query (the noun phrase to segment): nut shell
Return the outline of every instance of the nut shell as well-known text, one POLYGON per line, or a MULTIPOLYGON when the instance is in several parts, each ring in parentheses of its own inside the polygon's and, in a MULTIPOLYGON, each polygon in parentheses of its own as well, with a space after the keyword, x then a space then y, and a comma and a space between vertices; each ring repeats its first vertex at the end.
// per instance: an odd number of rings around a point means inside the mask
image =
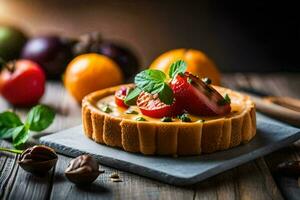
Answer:
POLYGON ((89 184, 95 181, 99 175, 100 173, 100 171, 96 171, 92 172, 87 172, 79 174, 75 172, 65 172, 65 174, 69 181, 70 181, 76 184, 89 184))
POLYGON ((97 162, 94 158, 89 155, 81 155, 70 161, 69 165, 65 171, 65 174, 68 179, 72 182, 76 184, 87 184, 91 183, 98 177, 101 172, 99 170, 99 166, 97 162))
POLYGON ((25 150, 21 155, 18 160, 18 163, 24 170, 37 175, 41 175, 45 174, 54 167, 56 163, 58 158, 54 150, 49 147, 42 145, 36 145, 32 147, 25 150))

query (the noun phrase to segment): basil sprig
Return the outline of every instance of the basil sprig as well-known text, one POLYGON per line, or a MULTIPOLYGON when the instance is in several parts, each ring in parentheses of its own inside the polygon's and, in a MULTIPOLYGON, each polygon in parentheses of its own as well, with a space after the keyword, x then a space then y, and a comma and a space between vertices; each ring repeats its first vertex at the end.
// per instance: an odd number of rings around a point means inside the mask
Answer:
POLYGON ((15 148, 19 148, 28 140, 30 131, 39 132, 49 127, 53 121, 55 116, 55 112, 50 107, 43 105, 37 105, 31 109, 27 115, 25 123, 22 122, 20 118, 17 114, 13 112, 7 111, 0 113, 0 139, 5 139, 12 138, 13 144, 15 148))
MULTIPOLYGON (((159 70, 149 69, 148 69, 141 72, 136 75, 134 80, 136 87, 134 90, 130 91, 124 101, 126 105, 135 105, 137 99, 140 93, 143 91, 153 94, 158 94, 159 99, 164 103, 168 105, 170 105, 173 103, 174 97, 173 91, 167 83, 168 79, 165 74, 165 73, 159 70)), ((185 72, 187 67, 186 63, 182 60, 181 60, 174 62, 170 67, 169 76, 170 78, 174 78, 177 74, 183 73, 185 72)))
POLYGON ((5 139, 10 138, 13 133, 15 128, 22 125, 22 123, 19 117, 15 113, 7 111, 0 113, 0 138, 1 138, 5 139))
POLYGON ((25 124, 31 131, 35 131, 38 132, 43 130, 47 128, 53 122, 55 115, 55 114, 52 108, 49 107, 44 105, 38 105, 34 107, 33 107, 28 114, 27 117, 25 124))
POLYGON ((143 71, 136 75, 135 79, 135 83, 137 87, 146 92, 153 94, 158 94, 161 101, 166 104, 169 105, 173 103, 173 92, 172 90, 166 82, 167 81, 167 77, 166 76, 162 71, 158 70, 149 69, 143 71))
POLYGON ((161 71, 159 70, 147 69, 137 74, 134 81, 136 86, 136 88, 129 93, 126 98, 124 102, 128 105, 134 105, 139 94, 143 91, 153 94, 158 94, 161 101, 168 105, 172 104, 173 102, 173 92, 172 90, 167 83, 166 84, 167 79, 166 75, 161 71))
POLYGON ((170 66, 169 74, 170 78, 174 78, 177 74, 182 74, 186 71, 187 67, 187 66, 186 62, 182 60, 179 60, 175 62, 170 66))

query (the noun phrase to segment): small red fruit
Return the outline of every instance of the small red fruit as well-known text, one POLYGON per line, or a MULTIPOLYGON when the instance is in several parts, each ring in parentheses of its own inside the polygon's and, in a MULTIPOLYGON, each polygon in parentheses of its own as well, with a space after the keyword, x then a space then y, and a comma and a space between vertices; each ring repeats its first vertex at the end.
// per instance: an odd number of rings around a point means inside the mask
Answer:
POLYGON ((155 118, 170 117, 175 116, 182 113, 182 109, 180 105, 176 100, 170 105, 168 105, 164 103, 159 99, 158 94, 152 94, 142 91, 144 92, 141 92, 137 100, 137 105, 140 109, 142 113, 143 114, 147 116, 155 118))
POLYGON ((39 99, 43 96, 45 88, 45 75, 43 71, 38 64, 29 60, 19 60, 14 63, 10 63, 7 67, 2 70, 0 76, 0 92, 4 98, 12 104, 16 106, 29 106, 38 103, 39 99))
POLYGON ((130 107, 124 103, 124 101, 128 93, 129 89, 128 87, 121 87, 120 89, 115 92, 115 102, 117 106, 127 108, 130 107))
POLYGON ((180 102, 189 113, 202 116, 219 116, 229 114, 231 109, 230 103, 224 102, 224 98, 211 86, 205 83, 197 77, 191 74, 186 72, 185 74, 179 74, 172 80, 170 85, 174 93, 175 98, 180 102))

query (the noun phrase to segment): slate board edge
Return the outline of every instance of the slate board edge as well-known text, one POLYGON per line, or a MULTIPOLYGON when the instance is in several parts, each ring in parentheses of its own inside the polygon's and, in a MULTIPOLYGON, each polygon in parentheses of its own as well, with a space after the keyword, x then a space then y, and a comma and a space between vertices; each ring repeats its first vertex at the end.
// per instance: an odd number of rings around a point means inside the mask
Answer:
POLYGON ((209 170, 205 171, 205 173, 204 174, 200 174, 193 177, 191 178, 195 178, 197 180, 195 183, 203 180, 218 174, 222 172, 224 172, 228 170, 251 161, 259 157, 262 157, 270 153, 280 149, 300 139, 300 132, 296 132, 295 134, 280 141, 280 143, 269 145, 259 149, 254 150, 248 158, 246 158, 247 153, 239 157, 233 159, 230 164, 228 163, 223 164, 222 166, 218 166, 209 170))
POLYGON ((94 154, 80 150, 75 150, 71 148, 64 145, 53 143, 49 143, 41 138, 40 142, 45 145, 49 146, 55 149, 57 152, 67 156, 75 157, 80 155, 86 153, 93 155, 101 164, 109 166, 118 169, 126 171, 143 176, 161 181, 169 184, 181 186, 194 184, 208 178, 225 171, 233 168, 239 165, 243 164, 252 160, 266 155, 296 141, 300 138, 300 131, 299 131, 276 144, 273 143, 262 148, 254 150, 251 155, 245 154, 239 157, 232 159, 230 163, 228 162, 220 166, 215 167, 195 176, 186 178, 182 177, 175 176, 159 171, 155 170, 142 166, 121 160, 115 159, 110 157, 102 156, 94 154))

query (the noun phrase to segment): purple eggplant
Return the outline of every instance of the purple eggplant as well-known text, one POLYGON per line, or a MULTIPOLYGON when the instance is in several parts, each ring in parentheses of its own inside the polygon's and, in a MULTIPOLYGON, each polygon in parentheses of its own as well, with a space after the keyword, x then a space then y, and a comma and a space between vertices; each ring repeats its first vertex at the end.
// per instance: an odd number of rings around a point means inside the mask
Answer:
POLYGON ((99 53, 106 56, 111 58, 113 60, 120 66, 127 80, 129 78, 136 74, 139 69, 139 63, 137 58, 129 49, 119 45, 107 42, 99 44, 98 53, 99 53))
POLYGON ((42 36, 38 37, 35 37, 29 40, 25 45, 22 51, 21 56, 22 58, 32 60, 40 64, 46 73, 47 79, 60 79, 67 65, 71 60, 73 56, 72 53, 72 44, 71 40, 61 38, 57 36, 42 36))

